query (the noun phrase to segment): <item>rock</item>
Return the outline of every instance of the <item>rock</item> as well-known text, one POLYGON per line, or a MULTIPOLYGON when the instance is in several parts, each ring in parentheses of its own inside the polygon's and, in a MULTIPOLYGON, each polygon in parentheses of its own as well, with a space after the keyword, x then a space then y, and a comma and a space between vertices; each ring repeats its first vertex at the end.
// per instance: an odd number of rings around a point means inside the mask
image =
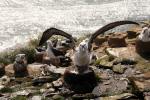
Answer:
POLYGON ((5 67, 5 74, 8 76, 14 76, 14 72, 15 73, 13 68, 14 64, 10 64, 6 66, 5 67))
POLYGON ((5 73, 5 69, 4 64, 0 64, 0 76, 3 76, 5 73))
POLYGON ((85 94, 74 94, 72 97, 73 100, 78 100, 89 99, 87 100, 91 99, 94 99, 96 97, 91 93, 87 93, 85 94))
POLYGON ((127 45, 125 39, 126 35, 123 33, 117 33, 110 35, 108 39, 108 43, 110 47, 125 47, 127 45))
POLYGON ((116 58, 113 62, 114 65, 116 65, 120 63, 120 64, 125 65, 133 65, 137 63, 138 62, 134 59, 130 58, 126 59, 128 58, 116 58))
POLYGON ((40 96, 34 96, 30 99, 33 100, 42 100, 42 97, 40 96))
POLYGON ((43 88, 41 89, 40 90, 41 95, 42 94, 48 90, 43 88))
POLYGON ((59 95, 55 95, 51 98, 54 100, 65 100, 65 98, 63 96, 59 95))
POLYGON ((96 78, 95 74, 93 70, 89 69, 89 71, 85 73, 80 74, 74 73, 68 70, 65 71, 63 79, 64 79, 64 83, 66 86, 68 88, 73 91, 77 93, 85 93, 92 92, 92 91, 97 84, 96 78))
POLYGON ((139 54, 144 55, 150 55, 150 41, 146 42, 140 41, 142 40, 137 39, 136 42, 136 50, 139 54))
POLYGON ((144 80, 145 79, 150 79, 150 71, 145 73, 143 75, 144 80))
POLYGON ((143 93, 144 97, 144 100, 150 100, 150 92, 145 92, 143 93))
POLYGON ((118 64, 113 66, 113 71, 117 73, 123 74, 125 72, 126 68, 124 65, 118 64))
POLYGON ((132 100, 133 99, 134 100, 133 98, 135 98, 135 100, 136 100, 139 100, 137 99, 136 98, 135 95, 134 95, 130 93, 124 93, 122 94, 116 95, 105 97, 101 97, 94 99, 97 100, 132 100))
POLYGON ((97 96, 108 96, 124 93, 126 90, 127 92, 128 82, 125 80, 123 80, 115 79, 112 78, 106 81, 102 82, 101 81, 98 85, 98 86, 95 87, 92 93, 97 96))
POLYGON ((150 80, 144 80, 141 78, 129 78, 129 79, 131 82, 133 86, 135 91, 140 92, 145 92, 150 90, 150 80))
POLYGON ((123 58, 130 59, 128 58, 133 59, 135 59, 137 55, 136 51, 134 46, 130 46, 126 47, 114 48, 107 48, 106 51, 108 54, 114 57, 123 58))
POLYGON ((51 82, 57 80, 57 78, 56 77, 48 76, 42 76, 37 78, 36 78, 32 80, 33 85, 35 86, 36 85, 43 84, 49 82, 51 82))
POLYGON ((110 62, 113 60, 109 57, 111 56, 105 55, 103 56, 96 61, 96 65, 98 65, 99 67, 110 68, 108 69, 112 68, 113 64, 113 62, 110 62))
POLYGON ((50 66, 46 65, 47 64, 40 64, 32 63, 34 64, 29 64, 27 67, 28 72, 29 76, 33 77, 34 76, 40 76, 47 73, 45 73, 46 70, 45 69, 50 66))
POLYGON ((0 85, 6 85, 10 82, 10 78, 8 76, 4 76, 0 78, 0 85))
POLYGON ((18 91, 11 94, 11 98, 13 98, 19 96, 27 96, 31 95, 32 91, 30 90, 21 90, 23 91, 18 91))
POLYGON ((138 32, 132 31, 127 31, 127 35, 128 39, 131 39, 136 38, 138 34, 136 33, 138 32))
POLYGON ((60 78, 57 80, 52 82, 53 86, 56 88, 62 87, 63 83, 62 84, 62 79, 60 78))
POLYGON ((94 42, 96 46, 99 46, 106 41, 107 41, 107 38, 105 37, 98 37, 95 39, 94 39, 93 43, 94 42))

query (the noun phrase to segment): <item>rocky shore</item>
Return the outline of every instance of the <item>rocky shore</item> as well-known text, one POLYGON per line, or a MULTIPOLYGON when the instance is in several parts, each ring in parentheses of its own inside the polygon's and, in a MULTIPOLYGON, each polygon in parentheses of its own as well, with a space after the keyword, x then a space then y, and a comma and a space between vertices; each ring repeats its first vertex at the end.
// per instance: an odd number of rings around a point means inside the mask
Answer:
MULTIPOLYGON (((143 28, 134 26, 125 32, 118 32, 112 33, 105 35, 99 36, 95 39, 93 44, 92 44, 94 56, 95 54, 97 58, 93 58, 92 63, 91 61, 89 67, 90 71, 82 74, 78 74, 73 71, 74 66, 72 62, 69 58, 71 58, 70 49, 66 52, 65 56, 67 55, 68 58, 64 58, 58 66, 55 66, 51 64, 39 63, 36 58, 38 56, 39 59, 40 54, 37 54, 35 49, 39 40, 31 41, 27 47, 21 48, 16 49, 16 50, 3 53, 0 54, 0 100, 84 100, 89 100, 87 99, 96 100, 150 100, 150 55, 146 54, 147 55, 140 54, 137 51, 136 42, 137 44, 137 37, 143 28), (15 64, 20 64, 21 67, 15 67, 15 64), (72 70, 71 75, 67 70, 72 70), (24 67, 21 66, 24 65, 24 67)), ((145 47, 145 49, 147 53, 150 49, 145 47)), ((150 46, 150 43, 145 44, 150 46)), ((81 39, 76 40, 80 41, 81 39)))

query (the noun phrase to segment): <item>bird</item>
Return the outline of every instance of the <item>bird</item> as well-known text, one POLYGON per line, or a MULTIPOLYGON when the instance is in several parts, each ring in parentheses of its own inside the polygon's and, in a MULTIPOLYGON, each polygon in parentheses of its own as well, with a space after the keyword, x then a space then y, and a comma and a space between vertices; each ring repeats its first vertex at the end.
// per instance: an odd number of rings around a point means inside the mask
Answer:
POLYGON ((146 56, 150 55, 150 25, 145 25, 147 26, 142 27, 142 30, 136 40, 136 45, 135 43, 136 47, 136 50, 138 54, 143 55, 148 55, 146 56))
POLYGON ((72 44, 70 48, 74 48, 75 44, 75 39, 72 37, 73 36, 63 31, 52 27, 53 28, 50 28, 44 31, 41 38, 39 43, 39 47, 41 46, 46 42, 47 44, 47 48, 44 54, 43 55, 43 63, 51 64, 49 63, 53 64, 51 65, 59 66, 59 65, 62 60, 63 62, 65 58, 61 56, 65 56, 65 54, 68 49, 65 49, 65 50, 59 47, 63 47, 61 45, 61 41, 59 38, 56 42, 55 40, 55 45, 53 44, 51 40, 48 39, 54 35, 58 35, 63 36, 67 38, 71 41, 71 45, 72 44))
POLYGON ((49 41, 47 41, 47 47, 46 51, 43 56, 43 63, 50 64, 57 66, 59 66, 60 62, 60 60, 54 53, 52 49, 53 49, 52 43, 49 39, 49 41))

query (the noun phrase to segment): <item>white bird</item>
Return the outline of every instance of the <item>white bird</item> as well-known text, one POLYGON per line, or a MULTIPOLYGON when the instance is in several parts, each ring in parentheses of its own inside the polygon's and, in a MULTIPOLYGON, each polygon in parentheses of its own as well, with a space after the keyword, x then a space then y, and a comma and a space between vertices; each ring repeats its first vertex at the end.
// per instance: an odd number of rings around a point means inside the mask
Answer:
POLYGON ((88 45, 86 44, 88 44, 87 40, 83 40, 76 49, 74 53, 74 58, 73 56, 74 64, 77 66, 88 66, 90 62, 90 53, 88 49, 88 45))
POLYGON ((149 42, 150 40, 150 27, 144 27, 141 32, 139 36, 138 35, 139 40, 143 41, 144 42, 149 42))

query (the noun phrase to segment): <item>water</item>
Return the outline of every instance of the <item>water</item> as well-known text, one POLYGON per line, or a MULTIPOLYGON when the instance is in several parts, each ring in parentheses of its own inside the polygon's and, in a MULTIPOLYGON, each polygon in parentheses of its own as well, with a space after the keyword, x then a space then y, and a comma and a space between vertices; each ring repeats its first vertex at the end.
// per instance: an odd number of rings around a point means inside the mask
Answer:
POLYGON ((85 34, 93 33, 94 32, 101 27, 106 24, 113 21, 129 19, 130 20, 150 20, 150 0, 0 0, 0 23, 1 21, 0 30, 0 51, 1 51, 9 47, 11 47, 18 43, 26 42, 30 39, 35 38, 46 29, 52 27, 57 27, 55 28, 61 29, 73 35, 74 36, 82 36, 85 34))

